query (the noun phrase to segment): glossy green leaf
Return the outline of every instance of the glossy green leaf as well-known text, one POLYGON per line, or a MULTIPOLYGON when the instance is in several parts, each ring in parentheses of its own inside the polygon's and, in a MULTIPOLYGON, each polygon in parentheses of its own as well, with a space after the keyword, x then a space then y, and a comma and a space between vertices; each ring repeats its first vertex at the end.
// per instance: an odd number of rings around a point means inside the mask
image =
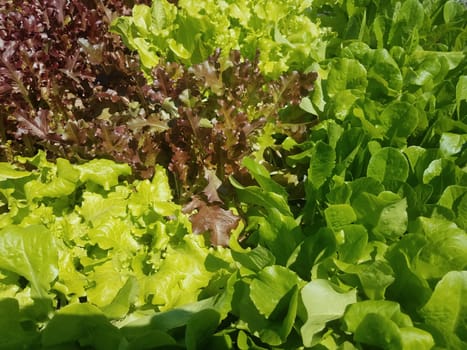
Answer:
POLYGON ((408 161, 402 153, 396 149, 391 147, 390 147, 380 149, 380 150, 372 156, 368 164, 367 175, 376 179, 382 183, 385 184, 392 181, 396 181, 405 182, 408 176, 409 170, 408 161))
POLYGON ((243 266, 254 272, 258 272, 267 266, 274 264, 275 260, 275 256, 271 252, 271 251, 259 245, 254 249, 243 252, 232 251, 232 258, 243 266))
POLYGON ((467 340, 465 336, 467 333, 467 324, 466 320, 467 310, 467 271, 451 271, 444 276, 438 283, 435 288, 433 294, 428 302, 421 310, 421 314, 428 325, 437 330, 434 334, 437 345, 450 349, 461 349, 467 346, 467 340))
POLYGON ((385 137, 395 146, 401 146, 405 144, 407 139, 414 131, 418 125, 418 110, 412 105, 406 102, 393 102, 385 108, 380 116, 379 120, 385 130, 385 137))
POLYGON ((391 192, 382 192, 377 196, 369 193, 363 192, 356 197, 352 204, 358 218, 357 222, 365 225, 376 238, 383 240, 388 239, 393 240, 397 239, 406 232, 408 224, 407 200, 398 196, 391 192))
POLYGON ((462 135, 451 133, 444 133, 441 135, 440 144, 440 150, 442 154, 446 157, 448 157, 456 154, 460 152, 461 151, 466 140, 465 139, 464 135, 462 135))
POLYGON ((0 181, 2 181, 6 179, 14 179, 26 177, 32 174, 28 171, 21 170, 9 163, 4 162, 0 162, 0 181))
POLYGON ((273 192, 287 199, 288 195, 284 188, 276 182, 271 179, 269 171, 261 164, 251 158, 244 158, 242 164, 249 170, 251 174, 258 183, 262 189, 269 192, 273 192))
POLYGON ((398 45, 403 47, 415 40, 414 35, 415 36, 422 25, 424 20, 424 10, 422 4, 417 0, 406 0, 400 7, 396 9, 388 39, 392 45, 398 45))
POLYGON ((84 182, 91 181, 97 184, 102 186, 105 190, 109 190, 109 188, 118 184, 119 176, 127 175, 131 175, 131 169, 128 164, 119 164, 109 160, 105 159, 95 159, 83 164, 76 166, 80 173, 80 180, 84 182))
POLYGON ((317 189, 321 187, 324 183, 331 175, 333 171, 335 164, 336 155, 334 149, 328 145, 323 142, 319 141, 314 147, 311 156, 310 163, 310 167, 308 172, 309 178, 313 186, 317 189))
POLYGON ((347 331, 354 333, 360 328, 365 332, 364 327, 360 327, 362 323, 368 315, 377 315, 381 318, 394 323, 392 326, 388 323, 389 327, 394 328, 394 326, 399 327, 409 327, 413 326, 411 319, 400 311, 400 307, 397 302, 382 300, 367 300, 365 301, 361 301, 350 305, 345 314, 343 320, 347 331))
POLYGON ((146 332, 139 336, 132 339, 127 346, 126 349, 131 350, 149 350, 149 349, 166 347, 175 346, 176 344, 175 339, 165 332, 157 330, 152 330, 146 332))
POLYGON ((54 237, 52 232, 43 226, 34 225, 23 228, 18 226, 7 226, 0 231, 0 268, 14 272, 24 277, 30 282, 35 297, 39 297, 46 298, 51 284, 58 275, 58 252, 54 237))
POLYGON ((250 297, 250 288, 248 284, 244 282, 238 282, 235 287, 232 303, 232 312, 239 317, 239 321, 237 327, 248 331, 261 339, 261 342, 271 345, 276 346, 285 342, 291 331, 296 317, 298 302, 298 290, 296 286, 292 288, 287 296, 280 301, 279 308, 267 319, 260 313, 253 302, 250 297))
POLYGON ((358 219, 353 209, 350 205, 346 204, 335 204, 330 206, 324 210, 324 215, 328 226, 334 230, 338 230, 342 228, 342 226, 347 225, 354 223, 358 219))
POLYGON ((370 300, 383 300, 385 297, 386 290, 395 280, 393 271, 390 265, 381 260, 376 260, 378 261, 366 262, 356 265, 351 265, 343 264, 337 261, 336 265, 345 273, 357 276, 364 293, 370 300))
POLYGON ((307 312, 307 320, 300 330, 303 340, 304 346, 312 346, 314 335, 324 329, 327 322, 341 318, 346 310, 347 306, 356 302, 356 291, 342 292, 338 291, 329 281, 318 279, 310 282, 302 288, 301 294, 302 300, 307 312))
POLYGON ((360 93, 364 93, 368 84, 367 76, 367 72, 364 66, 356 60, 343 58, 335 61, 332 66, 327 81, 327 92, 329 97, 333 97, 343 90, 355 90, 360 93))
POLYGON ((462 3, 458 1, 449 0, 444 4, 443 9, 443 16, 444 20, 446 23, 453 22, 461 19, 458 17, 460 17, 465 14, 465 4, 462 3))
POLYGON ((47 197, 54 198, 65 197, 72 194, 76 190, 76 185, 72 182, 68 180, 63 178, 58 177, 47 183, 43 183, 40 181, 29 181, 24 187, 25 194, 29 201, 35 198, 42 198, 47 197))
POLYGON ((378 313, 367 313, 356 329, 354 335, 354 340, 361 343, 387 349, 402 349, 402 343, 401 334, 398 326, 390 319, 378 313))
POLYGON ((345 225, 341 227, 339 232, 336 233, 336 240, 338 243, 337 250, 339 255, 339 259, 347 263, 356 263, 363 253, 368 242, 368 233, 366 229, 363 225, 352 224, 350 225, 345 225))
MULTIPOLYGON (((368 71, 368 90, 372 96, 377 97, 380 93, 384 96, 396 96, 400 94, 403 86, 403 77, 398 65, 386 49, 380 49, 374 51, 372 56, 373 60, 371 67, 368 71)), ((405 119, 410 121, 410 118, 405 119)))
POLYGON ((377 236, 381 237, 381 236, 394 239, 401 236, 406 232, 408 223, 407 205, 407 201, 405 198, 400 200, 396 200, 384 207, 380 213, 378 221, 372 232, 377 236))
POLYGON ((299 282, 298 276, 293 272, 281 266, 275 265, 266 267, 258 273, 256 277, 252 281, 250 285, 250 296, 258 311, 267 318, 269 318, 280 302, 299 282))
POLYGON ((417 267, 417 271, 425 278, 440 278, 450 271, 466 269, 467 263, 467 235, 465 231, 452 222, 442 219, 420 217, 417 221, 417 233, 424 234, 427 239, 427 244, 420 253, 417 267))

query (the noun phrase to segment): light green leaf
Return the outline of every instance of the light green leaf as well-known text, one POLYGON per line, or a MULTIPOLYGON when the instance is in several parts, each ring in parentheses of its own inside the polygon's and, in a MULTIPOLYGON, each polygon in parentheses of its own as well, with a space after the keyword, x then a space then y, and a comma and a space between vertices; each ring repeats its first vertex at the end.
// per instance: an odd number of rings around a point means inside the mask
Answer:
POLYGON ((406 198, 394 202, 384 207, 380 213, 378 221, 376 225, 372 231, 376 236, 389 238, 396 239, 401 236, 406 232, 408 223, 407 202, 406 198))
POLYGON ((449 0, 444 4, 443 11, 443 16, 444 20, 446 23, 453 22, 457 20, 462 20, 462 17, 465 13, 465 2, 464 4, 459 1, 453 0, 449 0))
POLYGON ((351 205, 356 212, 358 219, 357 223, 361 223, 365 225, 370 232, 380 240, 397 240, 400 236, 406 232, 408 223, 407 200, 389 191, 383 191, 378 196, 364 192, 356 196, 351 205))
POLYGON ((137 4, 133 7, 132 12, 133 18, 133 22, 137 30, 140 34, 145 36, 150 34, 151 22, 151 8, 144 4, 137 4))
POLYGON ((56 159, 57 175, 60 178, 62 178, 74 183, 76 183, 79 181, 80 173, 76 168, 75 166, 71 164, 69 160, 61 158, 56 159))
POLYGON ((342 226, 347 225, 354 223, 358 219, 353 209, 350 205, 346 204, 336 204, 328 206, 324 211, 324 217, 325 215, 327 225, 334 230, 338 230, 342 228, 342 226))
POLYGON ((117 251, 125 252, 127 253, 136 252, 139 246, 138 244, 132 235, 132 227, 129 222, 115 217, 107 217, 107 220, 92 228, 88 232, 88 236, 92 243, 97 245, 104 250, 113 249, 117 251))
POLYGON ((151 30, 157 32, 162 31, 165 29, 167 30, 172 25, 176 18, 177 14, 177 7, 165 0, 153 0, 151 7, 152 25, 151 30))
POLYGON ((16 179, 26 177, 32 174, 30 173, 32 172, 21 170, 20 170, 12 164, 4 162, 0 162, 0 181, 2 181, 8 179, 16 179))
POLYGON ((212 277, 221 272, 219 267, 213 271, 209 271, 206 265, 206 261, 209 252, 204 243, 202 235, 185 235, 181 243, 177 245, 169 245, 164 253, 165 257, 162 261, 156 273, 148 280, 144 290, 148 295, 152 295, 152 304, 158 305, 159 309, 164 311, 182 305, 197 301, 199 295, 204 287, 207 287, 212 277))
POLYGON ((135 182, 135 190, 132 192, 128 201, 128 207, 131 213, 135 217, 140 217, 146 214, 150 210, 152 210, 158 214, 164 216, 171 216, 181 209, 179 206, 172 202, 172 193, 166 171, 161 166, 157 165, 155 168, 155 172, 152 181, 146 180, 135 182))
POLYGON ((337 250, 339 254, 339 259, 347 263, 356 263, 363 253, 367 244, 368 240, 368 233, 365 227, 362 225, 350 224, 352 225, 345 225, 341 227, 340 231, 336 233, 336 240, 338 243, 337 250))
POLYGON ((368 84, 366 68, 360 63, 357 60, 345 58, 341 58, 336 60, 332 65, 327 81, 327 93, 329 97, 333 97, 340 92, 344 90, 356 90, 357 95, 365 93, 368 84))
POLYGON ((407 142, 407 138, 414 132, 418 125, 418 110, 413 105, 406 102, 393 102, 386 107, 381 114, 379 120, 385 131, 385 136, 395 147, 404 146, 407 142))
POLYGON ((304 286, 301 292, 302 300, 307 312, 307 320, 300 330, 303 340, 304 345, 308 347, 312 345, 315 334, 325 328, 327 322, 337 319, 342 317, 348 305, 355 303, 357 301, 356 294, 356 290, 345 292, 339 292, 328 280, 316 279, 304 286))
POLYGON ((133 45, 138 52, 141 63, 146 71, 149 71, 158 64, 160 59, 156 52, 156 48, 151 45, 148 41, 143 38, 138 37, 133 39, 133 45))
POLYGON ((271 251, 259 245, 253 249, 245 252, 241 252, 233 251, 231 253, 234 260, 239 263, 243 266, 254 272, 258 272, 267 266, 275 264, 275 256, 271 252, 271 251))
POLYGON ((127 175, 131 175, 131 167, 127 164, 122 164, 116 163, 110 160, 104 159, 94 159, 86 163, 75 166, 80 172, 80 180, 83 182, 91 181, 97 184, 102 186, 105 190, 109 190, 113 186, 117 185, 119 181, 119 176, 127 175))
POLYGON ((408 177, 409 169, 408 161, 402 153, 396 149, 391 147, 387 147, 381 149, 372 156, 369 162, 367 170, 367 175, 376 179, 384 184, 394 181, 405 182, 408 177))
POLYGON ((400 94, 403 84, 403 79, 402 74, 397 64, 386 49, 379 49, 374 51, 373 55, 372 64, 368 71, 368 90, 373 97, 377 98, 381 95, 386 96, 397 96, 400 94))
POLYGON ((183 60, 189 60, 192 54, 182 43, 177 42, 173 39, 172 38, 167 40, 170 49, 180 58, 183 60))
POLYGON ((88 222, 90 222, 94 228, 106 223, 116 217, 125 217, 127 213, 126 202, 126 197, 124 193, 112 192, 106 197, 96 193, 86 192, 83 195, 83 201, 81 207, 77 209, 78 213, 88 222))
POLYGON ((40 225, 33 225, 28 227, 12 226, 8 226, 0 231, 0 268, 14 272, 26 278, 30 283, 35 296, 45 298, 47 298, 47 294, 50 289, 50 284, 54 281, 58 274, 58 254, 55 240, 51 231, 40 225))
POLYGON ((282 196, 282 197, 287 198, 288 194, 286 190, 280 185, 278 183, 271 179, 269 171, 261 164, 253 159, 246 156, 242 161, 242 165, 246 167, 254 178, 258 183, 262 189, 266 191, 275 193, 282 196))
POLYGON ((432 335, 426 331, 418 328, 412 327, 403 327, 400 328, 402 344, 402 349, 407 350, 429 350, 434 348, 435 342, 432 335))
POLYGON ((461 151, 466 140, 464 136, 462 135, 451 133, 444 133, 441 135, 440 142, 440 150, 442 154, 446 157, 448 157, 456 154, 460 152, 461 151))
POLYGON ((420 312, 428 325, 437 330, 434 334, 437 345, 447 349, 462 349, 467 347, 467 341, 466 337, 467 331, 467 271, 450 271, 437 284, 432 296, 426 305, 422 308, 420 312))
POLYGON ((257 274, 250 284, 250 296, 258 311, 267 318, 269 318, 281 301, 299 282, 298 276, 292 271, 284 267, 276 265, 266 267, 257 274))
POLYGON ((374 346, 385 349, 392 349, 390 350, 402 349, 402 344, 401 333, 398 326, 390 319, 378 313, 367 313, 354 332, 354 340, 358 342, 374 346))
MULTIPOLYGON (((106 261, 105 263, 95 266, 92 272, 89 273, 87 277, 94 282, 93 285, 86 290, 88 301, 102 309, 112 304, 121 290, 125 285, 128 279, 127 274, 121 272, 119 266, 111 261, 106 261)), ((108 310, 112 311, 111 308, 108 310)))
POLYGON ((393 321, 396 327, 409 327, 413 326, 412 322, 408 316, 400 311, 400 307, 397 302, 384 300, 366 300, 350 305, 344 316, 344 320, 345 330, 354 334, 368 315, 378 315, 385 319, 393 321))
POLYGON ((107 318, 114 319, 119 319, 123 317, 129 313, 130 307, 134 304, 138 291, 138 283, 135 277, 130 276, 125 283, 118 291, 111 303, 103 307, 102 310, 105 314, 107 318))
POLYGON ((464 230, 459 228, 455 223, 443 219, 419 217, 417 221, 416 233, 424 234, 428 242, 420 252, 416 267, 417 271, 426 279, 435 278, 440 278, 450 271, 455 270, 464 270, 467 266, 467 234, 464 230))
POLYGON ((42 182, 37 180, 33 180, 26 183, 24 187, 24 191, 28 200, 31 201, 36 198, 43 198, 47 197, 54 198, 65 197, 73 193, 76 188, 76 184, 64 178, 56 177, 51 181, 47 183, 42 182))

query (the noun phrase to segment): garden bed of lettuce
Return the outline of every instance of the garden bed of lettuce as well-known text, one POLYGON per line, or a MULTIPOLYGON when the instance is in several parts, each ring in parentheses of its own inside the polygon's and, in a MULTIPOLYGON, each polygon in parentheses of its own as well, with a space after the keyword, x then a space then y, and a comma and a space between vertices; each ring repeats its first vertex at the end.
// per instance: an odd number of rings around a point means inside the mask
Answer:
POLYGON ((448 0, 218 1, 33 1, 26 3, 13 0, 0 5, 0 281, 0 349, 342 349, 446 349, 459 350, 467 347, 467 9, 465 1, 448 0))

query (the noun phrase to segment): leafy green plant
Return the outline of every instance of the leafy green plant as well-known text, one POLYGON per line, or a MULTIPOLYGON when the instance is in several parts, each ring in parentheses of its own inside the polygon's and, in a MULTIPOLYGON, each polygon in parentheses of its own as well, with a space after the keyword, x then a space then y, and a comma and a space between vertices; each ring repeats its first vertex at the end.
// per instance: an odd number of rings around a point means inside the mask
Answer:
MULTIPOLYGON (((177 137, 173 130, 186 130, 185 138, 197 143, 193 130, 229 134, 220 130, 203 108, 213 112, 220 124, 229 119, 218 111, 225 101, 249 101, 250 89, 223 89, 231 81, 245 81, 252 72, 265 92, 266 110, 256 98, 247 111, 237 108, 236 123, 253 122, 260 116, 273 116, 240 157, 233 157, 236 171, 219 173, 219 162, 194 151, 190 155, 192 172, 208 178, 187 196, 202 193, 183 206, 174 199, 179 188, 172 186, 164 166, 158 165, 152 178, 132 180, 130 166, 101 158, 75 165, 62 158, 50 163, 42 152, 32 158, 18 157, 15 164, 0 163, 0 325, 0 348, 92 348, 149 349, 156 348, 219 349, 458 349, 466 347, 465 313, 467 253, 466 98, 465 94, 466 54, 464 47, 467 8, 457 1, 316 1, 304 14, 318 18, 335 33, 326 38, 326 56, 312 64, 319 75, 311 92, 296 73, 285 74, 278 80, 262 80, 255 61, 240 59, 237 52, 228 53, 233 66, 225 68, 215 56, 189 68, 177 63, 163 63, 165 68, 156 68, 154 83, 168 82, 169 90, 153 90, 160 107, 158 117, 171 112, 180 115, 166 123, 166 136, 177 137), (291 96, 291 103, 279 104, 282 109, 275 109, 275 96, 291 96), (225 193, 216 178, 229 181, 232 192, 225 193), (275 93, 290 83, 295 87, 283 95, 275 93), (321 121, 315 124, 305 118, 315 113, 321 121), (160 100, 157 91, 172 91, 160 100), (209 104, 202 104, 194 96, 201 96, 209 104), (185 121, 197 121, 198 130, 185 121)), ((189 2, 178 2, 178 7, 166 6, 176 12, 189 2)), ((163 163, 174 170, 175 159, 163 163)), ((233 145, 242 140, 234 132, 233 145)))
POLYGON ((215 50, 220 48, 222 52, 221 66, 229 65, 225 60, 231 50, 239 50, 243 57, 253 60, 259 50, 259 66, 263 74, 269 77, 276 78, 285 72, 292 70, 305 71, 313 61, 320 61, 324 56, 325 48, 322 39, 324 33, 316 22, 312 21, 307 14, 312 2, 291 0, 283 1, 206 1, 200 4, 189 1, 178 1, 176 5, 164 0, 154 0, 151 6, 138 5, 133 8, 132 16, 121 16, 113 22, 111 29, 121 35, 126 45, 131 49, 138 52, 141 59, 142 68, 150 77, 150 72, 159 62, 161 57, 170 61, 180 62, 190 66, 206 60, 215 50))

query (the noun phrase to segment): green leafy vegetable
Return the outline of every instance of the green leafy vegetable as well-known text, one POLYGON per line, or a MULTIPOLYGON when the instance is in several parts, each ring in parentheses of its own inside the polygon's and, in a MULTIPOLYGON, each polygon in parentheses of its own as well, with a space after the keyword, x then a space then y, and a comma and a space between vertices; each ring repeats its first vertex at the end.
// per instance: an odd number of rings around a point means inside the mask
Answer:
POLYGON ((451 349, 461 348, 466 345, 465 333, 466 335, 466 324, 465 320, 466 314, 465 296, 467 291, 467 277, 465 271, 451 271, 444 276, 438 283, 435 288, 433 294, 425 306, 421 309, 421 313, 427 324, 435 329, 434 336, 436 343, 451 349))
POLYGON ((131 16, 116 18, 113 26, 131 50, 139 53, 145 73, 154 80, 143 88, 151 106, 127 116, 102 113, 88 137, 104 137, 111 152, 105 157, 75 164, 65 159, 50 160, 45 152, 0 165, 0 348, 81 348, 150 349, 154 348, 221 349, 460 349, 466 347, 467 185, 466 116, 465 80, 466 70, 467 7, 457 1, 402 0, 282 1, 154 1, 150 7, 138 1, 131 16), (117 164, 109 159, 130 145, 139 151, 125 153, 130 164, 117 164), (154 168, 144 180, 129 171, 139 163, 154 168), (136 132, 128 139, 127 128, 136 132))
POLYGON ((347 306, 356 302, 356 290, 346 292, 336 291, 336 287, 326 280, 314 280, 305 285, 301 292, 302 299, 307 312, 307 318, 306 322, 301 329, 304 345, 310 347, 313 343, 313 338, 315 334, 324 329, 327 322, 341 318, 343 315, 347 306))
POLYGON ((37 225, 32 225, 24 228, 16 226, 6 226, 0 232, 0 268, 14 272, 28 280, 31 284, 33 295, 38 298, 46 298, 51 284, 56 278, 58 274, 58 255, 56 243, 52 233, 43 226, 37 225))

